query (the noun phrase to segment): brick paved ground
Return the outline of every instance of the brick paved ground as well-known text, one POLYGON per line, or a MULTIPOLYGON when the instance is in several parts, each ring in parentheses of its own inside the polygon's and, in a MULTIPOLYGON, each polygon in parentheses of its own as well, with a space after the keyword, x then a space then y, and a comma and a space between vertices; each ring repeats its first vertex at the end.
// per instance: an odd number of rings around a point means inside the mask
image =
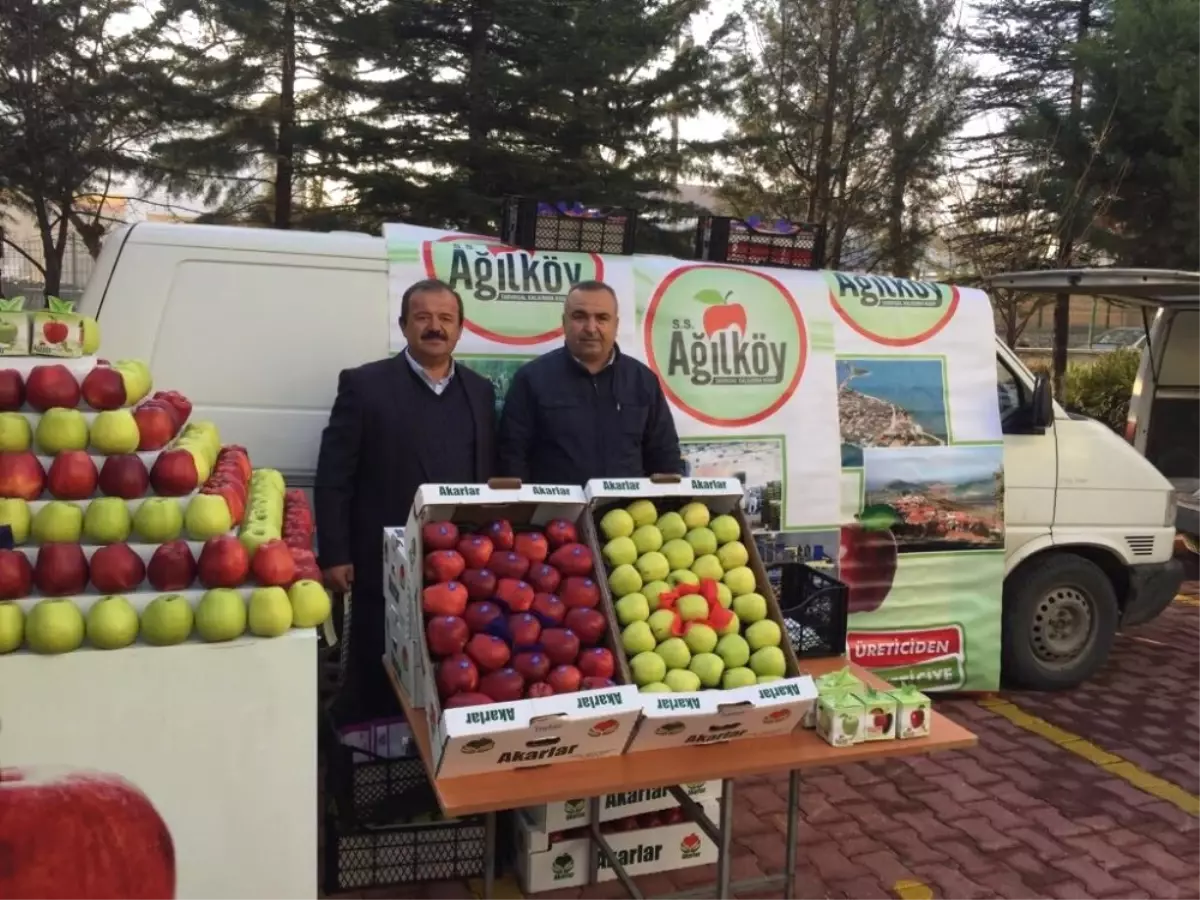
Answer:
MULTIPOLYGON (((1200 897, 1200 834, 1196 817, 1040 736, 1026 731, 973 699, 942 700, 937 707, 978 734, 979 746, 973 750, 810 772, 802 782, 799 871, 796 896, 814 898, 882 898, 898 896, 897 882, 917 882, 916 896, 956 898, 1193 898, 1200 897)), ((1059 694, 1005 693, 1019 708, 1080 736, 1193 794, 1197 793, 1200 689, 1200 606, 1176 604, 1154 622, 1119 635, 1109 664, 1095 680, 1078 690, 1059 694)), ((735 792, 733 876, 739 879, 783 870, 786 776, 739 780, 735 792)), ((643 891, 651 897, 712 882, 715 866, 639 878, 643 891)), ((408 890, 398 888, 361 895, 372 897, 470 897, 466 883, 446 883, 408 890)), ((537 896, 552 897, 622 897, 616 882, 537 896)))

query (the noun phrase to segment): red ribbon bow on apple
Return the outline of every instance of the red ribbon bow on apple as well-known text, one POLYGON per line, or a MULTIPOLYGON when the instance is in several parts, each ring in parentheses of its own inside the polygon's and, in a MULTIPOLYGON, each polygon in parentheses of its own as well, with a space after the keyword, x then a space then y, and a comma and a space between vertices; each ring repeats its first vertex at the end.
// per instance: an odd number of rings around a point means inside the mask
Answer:
MULTIPOLYGON (((675 610, 679 599, 683 596, 699 594, 707 601, 709 613, 703 622, 718 632, 729 624, 734 614, 720 604, 718 597, 717 581, 705 578, 700 580, 699 584, 680 583, 676 585, 674 590, 659 595, 657 608, 675 610)), ((682 622, 677 614, 672 629, 673 634, 680 636, 684 631, 682 622)))

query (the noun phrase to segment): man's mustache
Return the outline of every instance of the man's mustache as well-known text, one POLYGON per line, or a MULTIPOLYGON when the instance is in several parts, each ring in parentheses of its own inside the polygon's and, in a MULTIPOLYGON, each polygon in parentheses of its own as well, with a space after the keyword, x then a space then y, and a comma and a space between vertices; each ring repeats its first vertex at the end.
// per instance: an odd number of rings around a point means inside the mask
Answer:
POLYGON ((421 336, 421 340, 448 340, 447 335, 443 332, 436 330, 430 330, 425 332, 421 336))

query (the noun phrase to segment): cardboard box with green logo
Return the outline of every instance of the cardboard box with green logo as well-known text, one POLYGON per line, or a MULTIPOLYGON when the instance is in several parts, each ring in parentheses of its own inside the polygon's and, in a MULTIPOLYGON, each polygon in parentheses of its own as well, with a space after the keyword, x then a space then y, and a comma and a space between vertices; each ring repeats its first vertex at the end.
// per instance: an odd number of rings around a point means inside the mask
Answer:
POLYGON ((846 747, 865 741, 865 728, 864 723, 865 709, 861 700, 851 691, 840 691, 823 694, 820 698, 817 707, 817 733, 834 747, 846 747))
POLYGON ((891 691, 891 695, 897 705, 896 714, 896 737, 903 739, 915 738, 929 736, 931 729, 931 701, 927 696, 911 685, 905 685, 891 691))

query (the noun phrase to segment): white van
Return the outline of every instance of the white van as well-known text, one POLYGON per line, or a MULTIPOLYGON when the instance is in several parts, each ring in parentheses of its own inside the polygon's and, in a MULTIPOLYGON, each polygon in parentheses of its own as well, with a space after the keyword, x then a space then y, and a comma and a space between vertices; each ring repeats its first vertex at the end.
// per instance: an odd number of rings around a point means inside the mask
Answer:
MULTIPOLYGON (((216 421, 226 442, 246 444, 256 465, 280 468, 291 483, 311 482, 321 435, 341 369, 387 355, 389 329, 384 241, 370 236, 185 225, 138 224, 108 237, 80 307, 101 321, 103 354, 109 358, 139 357, 149 361, 155 381, 181 391, 195 403, 195 414, 216 421)), ((1085 679, 1103 662, 1119 625, 1153 618, 1171 601, 1182 579, 1181 565, 1173 559, 1175 500, 1171 485, 1128 444, 1098 423, 1072 416, 1052 402, 1046 380, 1035 378, 1009 349, 997 343, 999 398, 1006 433, 1005 486, 1007 573, 1005 593, 1003 659, 1006 679, 1035 688, 1067 687, 1085 679)))

